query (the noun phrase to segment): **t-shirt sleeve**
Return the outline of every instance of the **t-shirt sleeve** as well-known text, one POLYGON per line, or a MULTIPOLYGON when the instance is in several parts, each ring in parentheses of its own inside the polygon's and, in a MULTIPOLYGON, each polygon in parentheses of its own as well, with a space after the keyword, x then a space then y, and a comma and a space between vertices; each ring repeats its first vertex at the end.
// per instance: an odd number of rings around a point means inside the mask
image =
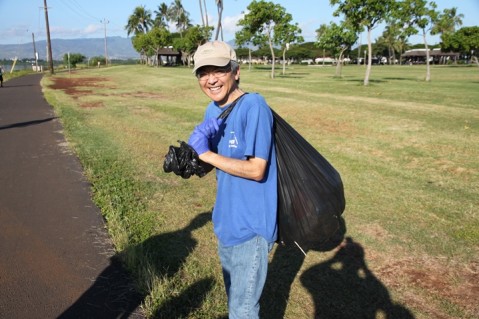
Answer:
POLYGON ((269 161, 271 149, 273 144, 273 120, 271 110, 262 96, 258 94, 250 94, 252 100, 246 116, 247 118, 245 130, 245 137, 246 143, 245 156, 252 156, 264 159, 269 161))

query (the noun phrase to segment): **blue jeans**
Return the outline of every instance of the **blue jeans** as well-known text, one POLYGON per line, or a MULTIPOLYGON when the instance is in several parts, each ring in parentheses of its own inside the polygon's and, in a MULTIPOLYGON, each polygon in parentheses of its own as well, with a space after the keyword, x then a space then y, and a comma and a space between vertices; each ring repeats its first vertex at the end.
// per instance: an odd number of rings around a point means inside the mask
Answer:
POLYGON ((274 243, 268 244, 266 240, 261 236, 257 236, 252 239, 244 243, 235 246, 225 247, 219 243, 218 249, 223 271, 223 276, 228 299, 229 319, 254 319, 259 318, 259 302, 266 279, 268 264, 268 254, 274 243))

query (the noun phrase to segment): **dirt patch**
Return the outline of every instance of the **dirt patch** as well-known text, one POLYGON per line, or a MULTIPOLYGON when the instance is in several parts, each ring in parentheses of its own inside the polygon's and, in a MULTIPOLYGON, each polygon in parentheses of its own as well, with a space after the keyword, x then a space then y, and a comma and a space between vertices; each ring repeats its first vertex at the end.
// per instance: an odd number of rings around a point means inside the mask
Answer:
POLYGON ((394 262, 379 270, 378 274, 382 281, 391 287, 398 287, 403 286, 405 282, 423 292, 424 296, 412 295, 408 298, 407 304, 415 304, 418 308, 427 309, 434 318, 449 318, 444 312, 434 306, 435 302, 427 301, 427 296, 439 295, 453 304, 459 305, 470 317, 479 314, 479 263, 463 264, 453 264, 445 263, 440 260, 428 258, 409 258, 394 262))
POLYGON ((83 108, 96 108, 104 106, 102 102, 85 102, 87 103, 82 103, 80 106, 83 108))
POLYGON ((158 94, 146 92, 135 92, 133 93, 128 93, 120 94, 119 96, 128 98, 130 97, 141 98, 156 99, 160 98, 164 98, 167 96, 165 95, 158 94))
POLYGON ((49 86, 50 88, 55 89, 63 90, 67 94, 77 98, 80 96, 89 95, 93 92, 91 89, 85 89, 83 88, 99 87, 103 88, 108 87, 103 84, 109 80, 107 78, 95 77, 89 77, 85 78, 53 78, 54 83, 49 86))
MULTIPOLYGON (((76 99, 81 96, 89 95, 93 95, 92 87, 101 88, 114 88, 105 84, 109 82, 109 78, 95 77, 86 77, 84 78, 53 78, 54 83, 49 86, 49 88, 62 90, 69 95, 76 99)), ((128 98, 159 99, 165 98, 165 95, 148 92, 133 92, 131 93, 112 94, 98 93, 94 93, 98 96, 118 96, 128 98)), ((104 105, 100 102, 85 103, 80 106, 84 107, 99 107, 104 105)))

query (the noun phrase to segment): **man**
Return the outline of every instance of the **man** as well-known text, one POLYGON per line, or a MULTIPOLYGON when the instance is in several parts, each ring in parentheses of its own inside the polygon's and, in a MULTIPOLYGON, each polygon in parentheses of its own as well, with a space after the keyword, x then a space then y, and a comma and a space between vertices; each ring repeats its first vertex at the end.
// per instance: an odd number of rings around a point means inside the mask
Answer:
POLYGON ((0 65, 0 87, 3 87, 3 81, 4 81, 3 77, 4 69, 3 71, 3 66, 0 65))
POLYGON ((201 161, 216 168, 217 192, 213 215, 214 231, 218 239, 218 251, 222 266, 224 281, 228 298, 229 318, 255 319, 259 317, 259 302, 266 278, 268 263, 268 254, 277 238, 277 173, 272 112, 262 96, 254 93, 247 94, 239 88, 240 72, 235 52, 226 42, 214 41, 199 46, 194 56, 194 71, 201 89, 212 100, 207 107, 203 123, 196 127, 190 137, 189 143, 198 154, 201 161), (236 100, 236 104, 227 118, 223 121, 216 118, 236 100))

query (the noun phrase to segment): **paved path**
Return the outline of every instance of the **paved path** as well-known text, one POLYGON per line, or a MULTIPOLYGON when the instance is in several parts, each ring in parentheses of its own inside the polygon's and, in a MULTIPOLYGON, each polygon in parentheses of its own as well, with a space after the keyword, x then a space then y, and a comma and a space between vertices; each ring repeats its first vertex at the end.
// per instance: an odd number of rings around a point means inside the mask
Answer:
POLYGON ((16 78, 4 83, 4 87, 0 89, 0 319, 34 318, 141 318, 139 306, 143 298, 135 293, 129 280, 117 262, 104 227, 104 223, 98 208, 90 201, 90 188, 82 173, 82 168, 77 159, 69 150, 63 137, 61 124, 43 97, 39 83, 42 77, 38 74, 16 78))

